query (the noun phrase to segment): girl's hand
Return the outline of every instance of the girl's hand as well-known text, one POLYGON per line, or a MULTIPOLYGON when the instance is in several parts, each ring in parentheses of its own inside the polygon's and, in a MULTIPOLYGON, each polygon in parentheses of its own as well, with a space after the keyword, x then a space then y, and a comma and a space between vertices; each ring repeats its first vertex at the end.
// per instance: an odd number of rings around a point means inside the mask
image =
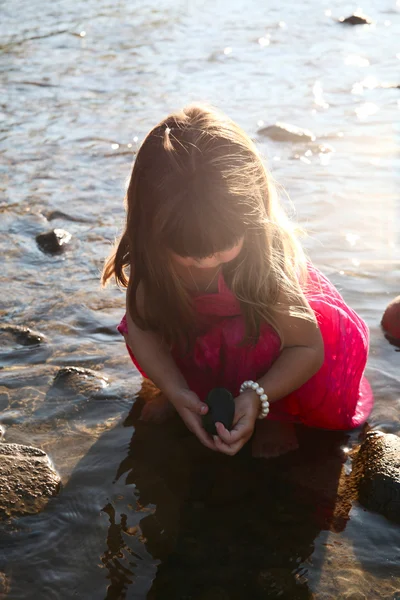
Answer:
POLYGON ((239 395, 235 400, 235 412, 234 416, 233 427, 231 431, 227 430, 222 423, 216 423, 216 428, 219 436, 214 436, 214 441, 216 449, 223 453, 233 456, 238 452, 251 437, 253 433, 260 408, 260 402, 259 397, 255 394, 253 390, 247 390, 239 395))
POLYGON ((204 430, 202 423, 202 415, 205 415, 208 411, 208 407, 205 403, 201 402, 197 395, 191 391, 186 389, 182 389, 169 396, 171 402, 190 431, 195 434, 202 444, 208 448, 215 451, 217 449, 212 437, 204 430))

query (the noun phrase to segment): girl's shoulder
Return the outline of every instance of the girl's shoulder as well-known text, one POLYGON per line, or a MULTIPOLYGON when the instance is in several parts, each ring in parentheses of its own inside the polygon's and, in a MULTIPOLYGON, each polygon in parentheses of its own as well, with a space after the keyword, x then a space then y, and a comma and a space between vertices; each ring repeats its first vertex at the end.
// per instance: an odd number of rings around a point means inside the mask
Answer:
POLYGON ((130 305, 131 307, 133 302, 136 309, 137 313, 140 318, 144 318, 145 310, 145 293, 144 286, 142 282, 140 282, 135 291, 130 283, 126 289, 126 310, 128 313, 130 305))

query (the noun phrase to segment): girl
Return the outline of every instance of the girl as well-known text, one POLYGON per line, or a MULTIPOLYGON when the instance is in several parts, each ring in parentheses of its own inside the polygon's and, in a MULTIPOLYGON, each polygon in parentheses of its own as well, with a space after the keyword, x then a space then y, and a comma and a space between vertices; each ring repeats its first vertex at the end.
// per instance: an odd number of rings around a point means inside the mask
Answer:
POLYGON ((126 290, 126 314, 119 327, 135 366, 164 393, 143 409, 142 418, 156 418, 167 407, 172 405, 192 432, 209 448, 233 455, 248 441, 256 428, 252 452, 257 456, 272 456, 296 447, 294 423, 326 429, 352 429, 364 422, 372 407, 373 399, 369 384, 363 376, 368 350, 368 328, 359 316, 347 306, 334 286, 306 260, 291 225, 280 207, 274 185, 252 141, 233 121, 214 110, 195 105, 171 115, 151 130, 142 144, 133 167, 126 198, 127 218, 123 234, 105 265, 102 277, 103 285, 113 276, 126 290), (208 411, 203 399, 213 387, 227 387, 235 396, 235 416, 232 432, 218 422, 216 436, 211 437, 203 430, 201 416, 208 411))

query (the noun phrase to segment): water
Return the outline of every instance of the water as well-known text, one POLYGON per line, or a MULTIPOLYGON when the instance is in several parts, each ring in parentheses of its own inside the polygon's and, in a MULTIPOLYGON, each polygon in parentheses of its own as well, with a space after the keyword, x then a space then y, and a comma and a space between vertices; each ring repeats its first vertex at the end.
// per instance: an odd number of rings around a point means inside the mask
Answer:
POLYGON ((5 441, 37 445, 49 453, 63 479, 63 492, 39 515, 18 520, 3 530, 2 557, 10 583, 9 598, 70 598, 231 599, 254 598, 395 598, 400 589, 400 537, 398 527, 356 505, 335 500, 346 466, 340 449, 355 442, 357 436, 315 442, 316 450, 267 468, 244 457, 231 461, 220 457, 211 466, 182 428, 155 431, 127 416, 140 386, 115 327, 123 311, 124 297, 116 288, 99 291, 99 271, 124 218, 122 199, 134 152, 143 136, 164 115, 190 101, 205 100, 222 108, 258 141, 276 179, 285 186, 296 208, 298 221, 310 232, 305 244, 314 262, 335 282, 350 305, 366 319, 372 332, 368 372, 377 400, 369 425, 399 433, 399 354, 384 340, 379 323, 386 304, 400 292, 399 137, 400 92, 390 84, 399 84, 400 5, 393 0, 364 2, 363 9, 376 23, 368 27, 343 27, 333 20, 356 9, 356 5, 315 0, 288 2, 166 0, 135 2, 97 0, 48 2, 15 0, 2 6, 2 51, 0 248, 2 256, 0 314, 2 322, 30 326, 49 338, 42 350, 8 344, 1 350, 0 395, 5 441), (50 397, 49 390, 58 367, 70 365, 93 368, 109 378, 109 385, 94 398, 50 397), (272 142, 256 135, 259 128, 278 120, 309 128, 331 151, 320 153, 317 147, 272 142), (72 247, 60 257, 45 256, 37 247, 34 236, 56 226, 72 233, 72 247))

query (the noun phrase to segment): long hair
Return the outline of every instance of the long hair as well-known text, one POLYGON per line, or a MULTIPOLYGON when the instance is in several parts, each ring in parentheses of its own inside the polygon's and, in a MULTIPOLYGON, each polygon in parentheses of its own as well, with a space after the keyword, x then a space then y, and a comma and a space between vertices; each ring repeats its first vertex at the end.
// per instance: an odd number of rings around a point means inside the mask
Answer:
POLYGON ((279 331, 274 314, 281 312, 309 320, 316 319, 304 301, 302 286, 305 282, 307 269, 304 255, 295 235, 294 228, 281 207, 275 186, 253 142, 238 125, 218 111, 199 105, 191 105, 169 116, 151 130, 142 143, 133 166, 126 196, 126 224, 123 233, 105 264, 102 276, 103 286, 113 275, 118 284, 128 288, 128 310, 134 322, 141 328, 158 332, 168 344, 174 345, 195 335, 195 319, 191 296, 174 270, 171 251, 181 256, 203 258, 232 247, 244 236, 243 249, 235 260, 222 266, 226 282, 240 303, 246 326, 246 340, 258 340, 261 323, 267 322, 279 331), (143 290, 144 306, 138 311, 138 286, 143 290))

